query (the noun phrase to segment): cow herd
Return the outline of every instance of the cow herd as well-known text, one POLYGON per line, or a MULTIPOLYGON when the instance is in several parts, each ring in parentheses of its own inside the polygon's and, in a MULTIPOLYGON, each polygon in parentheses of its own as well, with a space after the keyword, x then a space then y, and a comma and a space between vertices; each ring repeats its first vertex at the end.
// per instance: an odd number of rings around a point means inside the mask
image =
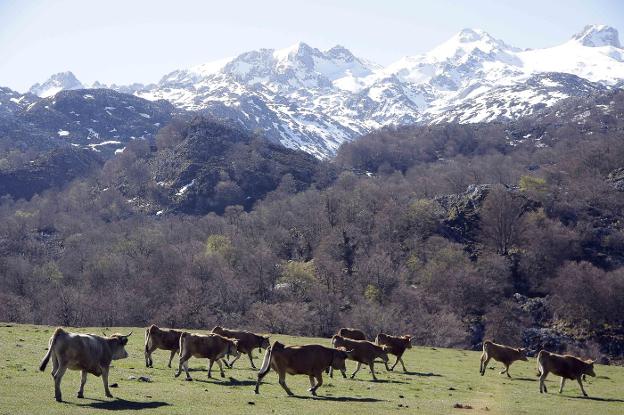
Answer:
MULTIPOLYGON (((192 380, 188 367, 190 357, 208 359, 208 378, 212 376, 211 371, 215 361, 219 367, 221 377, 225 377, 223 366, 231 368, 244 353, 248 356, 251 366, 255 369, 252 352, 256 349, 266 351, 261 368, 258 372, 255 393, 258 394, 262 379, 273 369, 278 375, 279 383, 289 396, 293 394, 286 384, 286 375, 308 375, 310 382, 310 392, 314 395, 323 382, 323 372, 333 378, 333 371, 338 370, 346 378, 346 360, 356 361, 357 366, 350 378, 354 378, 363 365, 368 366, 373 380, 377 380, 374 368, 375 362, 381 360, 387 371, 392 371, 399 362, 407 373, 402 357, 405 351, 411 348, 411 339, 410 335, 396 336, 380 333, 373 342, 367 340, 363 332, 356 329, 344 328, 331 338, 331 347, 314 344, 299 346, 287 346, 277 341, 270 343, 269 337, 241 330, 231 330, 218 326, 206 335, 174 330, 164 330, 152 325, 145 330, 145 367, 153 367, 152 354, 157 349, 170 350, 169 368, 175 354, 179 353, 179 363, 175 378, 184 370, 187 380, 192 380), (389 367, 389 355, 397 356, 395 363, 389 367)), ((48 350, 41 363, 39 369, 43 372, 51 359, 56 401, 62 401, 61 380, 67 369, 81 371, 81 382, 77 397, 81 399, 88 373, 102 377, 106 397, 112 397, 107 383, 111 361, 128 357, 125 347, 132 332, 126 335, 116 334, 106 336, 72 333, 58 327, 50 338, 48 350)), ((570 355, 560 355, 541 350, 537 357, 540 393, 548 392, 543 381, 550 372, 561 377, 560 394, 566 379, 577 380, 584 396, 587 396, 582 383, 585 375, 594 376, 594 361, 586 361, 570 355)), ((514 348, 489 341, 484 341, 479 374, 484 375, 489 361, 493 359, 504 364, 503 373, 510 377, 509 368, 512 363, 519 360, 527 361, 526 349, 514 348)))

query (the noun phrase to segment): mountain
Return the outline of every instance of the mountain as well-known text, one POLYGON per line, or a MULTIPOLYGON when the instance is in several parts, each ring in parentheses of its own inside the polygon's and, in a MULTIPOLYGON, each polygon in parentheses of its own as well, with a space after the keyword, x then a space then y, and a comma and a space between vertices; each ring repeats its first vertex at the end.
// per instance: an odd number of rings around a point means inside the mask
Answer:
POLYGON ((63 90, 71 90, 84 88, 83 84, 78 80, 72 72, 68 71, 52 75, 49 79, 42 83, 36 83, 29 89, 29 93, 42 97, 50 97, 63 90))
MULTIPOLYGON (((624 53, 616 29, 602 25, 589 25, 561 45, 542 49, 524 50, 510 45, 479 29, 464 29, 426 54, 405 57, 385 67, 358 57, 342 46, 321 50, 301 42, 284 49, 261 49, 225 59, 171 72, 154 85, 110 86, 117 90, 131 93, 148 100, 166 99, 180 109, 207 113, 220 118, 227 118, 252 131, 260 131, 272 142, 303 150, 320 158, 333 156, 341 144, 384 126, 420 123, 458 122, 467 123, 511 119, 532 114, 567 98, 585 97, 624 85, 624 53)), ((35 92, 53 90, 40 87, 35 92)))
POLYGON ((87 148, 106 156, 122 150, 126 143, 135 139, 152 140, 159 129, 170 121, 174 115, 182 114, 166 101, 149 101, 133 95, 121 93, 108 89, 85 89, 63 90, 50 97, 40 98, 29 93, 21 94, 6 88, 0 88, 0 147, 47 149, 67 146, 87 148))

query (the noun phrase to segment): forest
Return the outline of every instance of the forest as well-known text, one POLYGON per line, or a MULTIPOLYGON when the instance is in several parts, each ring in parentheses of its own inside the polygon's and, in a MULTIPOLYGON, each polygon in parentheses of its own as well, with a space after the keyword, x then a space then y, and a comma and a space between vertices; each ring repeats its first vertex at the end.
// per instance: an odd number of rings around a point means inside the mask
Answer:
MULTIPOLYGON (((445 124, 382 129, 343 146, 334 159, 321 161, 298 151, 285 149, 228 124, 201 117, 173 122, 157 133, 155 147, 137 139, 116 157, 93 163, 62 183, 55 181, 29 198, 8 190, 0 201, 0 321, 71 326, 134 326, 152 323, 170 327, 209 328, 217 324, 292 335, 329 336, 342 326, 356 326, 371 334, 381 331, 413 334, 416 344, 476 349, 485 338, 507 343, 602 356, 605 362, 624 358, 624 93, 615 91, 590 102, 568 101, 519 121, 481 124, 445 124), (610 103, 608 112, 602 109, 601 102, 610 103)), ((28 176, 28 161, 13 151, 0 154, 0 180, 6 187, 17 170, 28 176)))

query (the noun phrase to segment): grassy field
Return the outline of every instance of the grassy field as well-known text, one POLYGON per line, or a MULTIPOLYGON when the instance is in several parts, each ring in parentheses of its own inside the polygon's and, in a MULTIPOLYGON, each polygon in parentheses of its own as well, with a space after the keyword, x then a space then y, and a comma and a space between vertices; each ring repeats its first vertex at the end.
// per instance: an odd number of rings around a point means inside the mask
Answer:
MULTIPOLYGON (((143 329, 135 328, 128 347, 130 358, 114 362, 109 383, 117 383, 119 387, 111 389, 115 399, 104 398, 101 379, 89 375, 83 400, 76 398, 80 374, 74 371, 67 371, 62 384, 64 403, 55 402, 50 367, 43 374, 37 370, 53 328, 45 326, 15 325, 2 324, 0 328, 0 414, 85 414, 113 412, 124 414, 136 411, 157 414, 179 414, 202 413, 225 414, 255 413, 298 414, 373 413, 377 414, 398 413, 445 414, 456 413, 521 414, 624 414, 624 367, 596 366, 597 378, 588 378, 586 389, 591 398, 582 398, 577 384, 568 382, 562 395, 557 393, 559 379, 551 375, 547 382, 550 394, 539 394, 534 358, 527 362, 516 362, 511 368, 512 380, 498 373, 501 367, 493 362, 483 378, 478 375, 480 353, 466 351, 417 347, 407 352, 404 358, 409 372, 387 372, 380 363, 378 370, 379 382, 373 382, 369 372, 362 369, 355 380, 325 377, 317 398, 312 398, 308 392, 309 382, 306 376, 287 376, 287 383, 297 396, 289 398, 277 383, 277 376, 273 371, 266 376, 258 396, 253 393, 256 376, 245 356, 240 359, 235 369, 226 370, 226 378, 206 379, 205 360, 191 359, 189 363, 195 380, 189 383, 173 376, 174 370, 166 367, 168 352, 158 351, 154 353, 154 369, 145 369, 143 354, 143 329), (131 376, 149 376, 152 383, 129 380, 131 376), (455 408, 456 403, 468 408, 455 408)), ((329 345, 329 339, 300 338, 276 335, 272 337, 288 344, 318 343, 329 345)), ((101 333, 101 329, 78 329, 82 332, 101 333)), ((106 332, 126 332, 131 329, 117 328, 106 332)), ((261 356, 256 356, 256 365, 261 365, 261 356)), ((349 373, 356 364, 348 362, 349 373)), ((213 376, 218 376, 218 370, 213 369, 213 376)))

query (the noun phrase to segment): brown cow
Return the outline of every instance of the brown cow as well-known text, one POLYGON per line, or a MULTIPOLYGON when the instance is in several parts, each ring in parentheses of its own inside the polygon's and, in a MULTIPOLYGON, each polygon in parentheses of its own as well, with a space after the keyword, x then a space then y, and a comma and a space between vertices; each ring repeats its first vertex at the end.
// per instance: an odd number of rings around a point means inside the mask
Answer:
POLYGON ((153 367, 153 361, 150 355, 157 349, 167 350, 171 351, 168 367, 171 368, 171 363, 174 356, 179 350, 179 342, 181 331, 171 329, 165 330, 161 329, 155 325, 152 325, 145 330, 145 357, 146 367, 153 367))
POLYGON ((219 365, 221 377, 225 377, 221 361, 226 355, 235 354, 238 340, 234 339, 230 339, 216 334, 202 335, 183 332, 180 337, 179 348, 180 352, 179 365, 175 377, 179 376, 183 367, 185 372, 187 381, 192 380, 188 368, 188 361, 190 357, 205 358, 209 359, 208 372, 208 378, 211 378, 211 369, 215 361, 219 365))
POLYGON ((338 331, 337 335, 342 337, 351 339, 356 340, 367 340, 365 335, 364 332, 358 329, 350 328, 342 328, 338 331))
POLYGON ((233 367, 234 362, 239 359, 242 353, 247 354, 249 358, 252 368, 256 369, 253 360, 253 356, 252 352, 256 347, 260 350, 270 347, 269 336, 263 336, 247 331, 234 330, 226 329, 220 326, 216 326, 212 331, 214 333, 226 337, 236 339, 238 339, 237 354, 231 362, 223 361, 229 368, 233 367))
POLYGON ((404 372, 407 372, 402 357, 406 349, 410 349, 412 348, 410 335, 396 336, 392 336, 384 333, 380 333, 376 338, 376 343, 381 346, 386 346, 387 352, 398 357, 394 365, 388 370, 392 371, 399 362, 401 362, 404 372))
MULTIPOLYGON (((360 369, 362 364, 365 364, 369 366, 373 379, 377 380, 374 370, 374 360, 377 358, 381 358, 384 363, 387 370, 390 371, 388 364, 388 356, 386 346, 380 346, 365 340, 355 340, 342 337, 343 336, 335 335, 332 338, 332 346, 336 348, 340 348, 351 351, 349 359, 357 362, 357 367, 351 376, 352 379, 360 369)), ((333 372, 330 367, 330 377, 333 377, 333 372)), ((344 371, 342 376, 345 376, 344 371)))
POLYGON ((60 385, 62 378, 67 369, 81 371, 81 380, 80 387, 77 393, 77 398, 83 398, 84 387, 88 373, 102 377, 106 397, 112 397, 108 384, 108 378, 109 368, 112 360, 123 359, 129 357, 125 347, 132 332, 127 335, 114 334, 110 336, 104 337, 91 334, 81 334, 68 332, 59 327, 55 331, 49 341, 49 348, 39 367, 39 371, 44 371, 50 359, 52 359, 52 376, 54 380, 55 392, 55 399, 61 403, 62 397, 60 385))
POLYGON ((509 371, 509 367, 513 362, 518 360, 527 361, 526 348, 514 348, 489 341, 485 341, 483 344, 483 352, 480 361, 480 373, 483 377, 490 359, 503 363, 506 368, 499 373, 501 374, 506 373, 509 378, 511 378, 509 371))
POLYGON ((258 394, 261 381, 272 368, 278 373, 279 379, 279 383, 288 395, 293 395, 292 391, 288 388, 285 382, 285 378, 286 374, 295 375, 299 374, 308 375, 311 386, 309 390, 315 397, 317 389, 323 384, 322 373, 329 367, 339 370, 344 374, 346 370, 345 361, 351 353, 319 345, 315 345, 293 346, 287 347, 281 343, 276 341, 268 348, 261 368, 258 375, 255 393, 258 394))
POLYGON ((594 360, 583 360, 574 356, 568 355, 561 355, 549 352, 545 350, 541 350, 538 355, 537 360, 537 369, 539 373, 539 379, 540 393, 547 393, 547 389, 544 382, 549 372, 551 372, 561 377, 559 393, 562 393, 563 387, 566 379, 576 379, 580 386, 582 392, 585 397, 588 396, 584 389, 582 382, 582 376, 587 375, 595 377, 594 366, 594 360))

